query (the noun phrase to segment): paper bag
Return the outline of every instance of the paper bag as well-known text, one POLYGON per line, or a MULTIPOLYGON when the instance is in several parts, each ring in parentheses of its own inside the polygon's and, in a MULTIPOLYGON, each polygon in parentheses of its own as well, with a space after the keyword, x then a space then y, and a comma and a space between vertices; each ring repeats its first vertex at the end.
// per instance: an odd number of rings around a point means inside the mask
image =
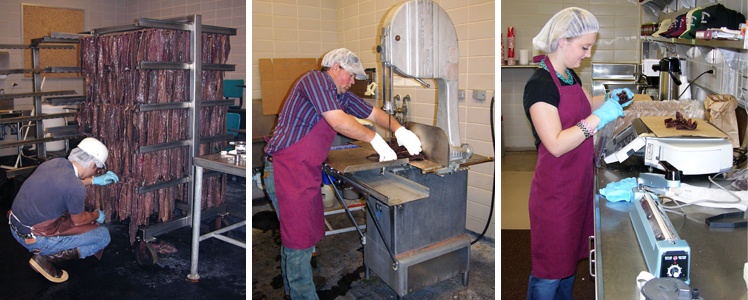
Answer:
POLYGON ((704 101, 705 111, 705 118, 725 133, 726 133, 734 148, 740 147, 739 142, 738 124, 735 110, 738 105, 737 99, 733 95, 726 94, 722 95, 710 95, 706 97, 704 101))

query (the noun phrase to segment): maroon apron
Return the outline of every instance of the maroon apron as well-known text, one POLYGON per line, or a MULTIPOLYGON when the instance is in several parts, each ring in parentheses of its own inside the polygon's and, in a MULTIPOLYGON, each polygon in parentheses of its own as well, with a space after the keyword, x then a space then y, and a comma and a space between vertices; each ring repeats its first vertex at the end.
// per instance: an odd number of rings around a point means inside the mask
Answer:
POLYGON ((322 117, 308 134, 295 143, 288 147, 273 153, 273 168, 280 223, 282 244, 287 248, 296 249, 306 249, 315 245, 325 234, 324 215, 321 191, 321 165, 327 155, 335 137, 336 133, 322 117))
MULTIPOLYGON (((539 146, 537 166, 533 177, 529 199, 529 213, 531 225, 532 276, 544 279, 560 279, 568 277, 575 273, 578 261, 588 256, 587 242, 589 236, 593 235, 593 140, 589 138, 575 149, 557 158, 552 155, 541 142, 539 146)), ((569 86, 562 86, 549 59, 546 55, 546 64, 560 95, 558 110, 563 130, 575 126, 578 122, 591 114, 591 106, 579 82, 569 86)))

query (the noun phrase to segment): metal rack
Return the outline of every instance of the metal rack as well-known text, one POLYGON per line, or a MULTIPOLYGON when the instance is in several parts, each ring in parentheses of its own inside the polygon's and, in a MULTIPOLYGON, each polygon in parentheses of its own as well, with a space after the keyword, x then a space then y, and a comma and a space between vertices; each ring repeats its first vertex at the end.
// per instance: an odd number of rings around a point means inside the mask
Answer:
MULTIPOLYGON (((143 61, 137 68, 141 70, 189 70, 189 101, 176 103, 142 104, 138 108, 140 112, 176 109, 189 109, 189 127, 188 139, 173 142, 144 146, 138 149, 139 154, 187 146, 189 154, 187 164, 189 168, 188 176, 174 180, 137 188, 136 192, 141 194, 186 183, 189 191, 186 205, 177 203, 177 207, 186 212, 186 216, 151 225, 139 230, 137 238, 141 241, 141 247, 147 247, 151 255, 155 255, 155 250, 148 242, 153 241, 155 236, 188 226, 192 226, 192 208, 196 205, 193 193, 196 183, 195 169, 193 167, 193 158, 199 156, 199 144, 225 140, 232 140, 234 136, 228 134, 209 137, 200 137, 200 107, 228 105, 233 104, 233 100, 225 100, 211 99, 205 102, 201 98, 202 83, 201 70, 234 71, 236 65, 224 64, 203 64, 201 55, 202 47, 201 36, 203 32, 230 35, 236 35, 237 29, 203 25, 201 15, 196 14, 190 16, 161 20, 141 18, 134 24, 94 29, 89 32, 93 35, 101 35, 152 28, 156 28, 186 31, 190 32, 190 63, 172 62, 161 62, 143 61)), ((220 206, 207 209, 203 212, 203 220, 226 212, 226 206, 220 206)), ((205 177, 221 175, 217 172, 206 172, 205 177)), ((52 101, 65 101, 56 98, 52 101)))
MULTIPOLYGON (((0 100, 20 98, 34 98, 34 107, 35 115, 1 119, 0 124, 17 124, 18 141, 0 143, 0 148, 19 147, 18 152, 22 151, 22 147, 28 145, 36 145, 38 159, 45 159, 47 155, 45 142, 65 140, 78 136, 77 129, 70 126, 47 128, 46 130, 52 137, 44 137, 45 129, 41 120, 48 119, 77 116, 77 113, 42 114, 42 97, 70 95, 75 94, 75 90, 41 91, 41 73, 80 73, 80 67, 40 67, 40 49, 76 49, 71 45, 46 45, 42 43, 73 44, 79 43, 77 35, 62 34, 61 36, 32 39, 31 45, 5 44, 0 44, 0 49, 32 49, 32 68, 12 69, 6 69, 0 70, 0 75, 32 73, 33 92, 0 94, 0 100), (20 140, 21 123, 35 121, 36 135, 34 139, 20 140)), ((13 176, 31 172, 36 168, 29 167, 6 171, 13 172, 13 176)))

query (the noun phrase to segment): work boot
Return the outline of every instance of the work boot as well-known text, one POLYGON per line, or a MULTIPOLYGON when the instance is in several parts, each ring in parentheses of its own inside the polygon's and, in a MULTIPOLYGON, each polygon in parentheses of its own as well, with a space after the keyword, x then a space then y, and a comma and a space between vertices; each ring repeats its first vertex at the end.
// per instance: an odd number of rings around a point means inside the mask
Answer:
POLYGON ((79 259, 80 255, 77 247, 72 249, 67 249, 51 255, 33 255, 29 262, 30 266, 37 272, 43 275, 47 279, 52 282, 57 283, 65 282, 68 278, 68 273, 64 270, 59 270, 53 265, 56 263, 72 259, 79 259))

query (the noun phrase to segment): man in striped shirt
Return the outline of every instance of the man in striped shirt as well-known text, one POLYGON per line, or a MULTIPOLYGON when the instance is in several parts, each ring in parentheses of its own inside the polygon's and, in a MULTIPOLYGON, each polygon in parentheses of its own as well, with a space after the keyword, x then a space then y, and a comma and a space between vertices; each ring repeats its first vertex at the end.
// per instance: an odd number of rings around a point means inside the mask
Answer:
POLYGON ((367 103, 348 90, 356 79, 365 80, 367 76, 358 57, 348 49, 340 48, 328 52, 321 61, 322 69, 309 71, 296 82, 284 104, 272 137, 265 149, 265 187, 281 223, 281 266, 286 294, 293 299, 318 299, 312 277, 310 261, 314 246, 325 234, 324 215, 321 193, 321 163, 325 160, 337 132, 357 140, 369 142, 380 157, 380 161, 393 160, 397 158, 395 153, 379 134, 361 125, 355 118, 366 119, 388 130, 394 131, 399 144, 405 146, 411 154, 418 154, 421 150, 421 142, 415 134, 402 126, 392 117, 382 110, 367 103))

